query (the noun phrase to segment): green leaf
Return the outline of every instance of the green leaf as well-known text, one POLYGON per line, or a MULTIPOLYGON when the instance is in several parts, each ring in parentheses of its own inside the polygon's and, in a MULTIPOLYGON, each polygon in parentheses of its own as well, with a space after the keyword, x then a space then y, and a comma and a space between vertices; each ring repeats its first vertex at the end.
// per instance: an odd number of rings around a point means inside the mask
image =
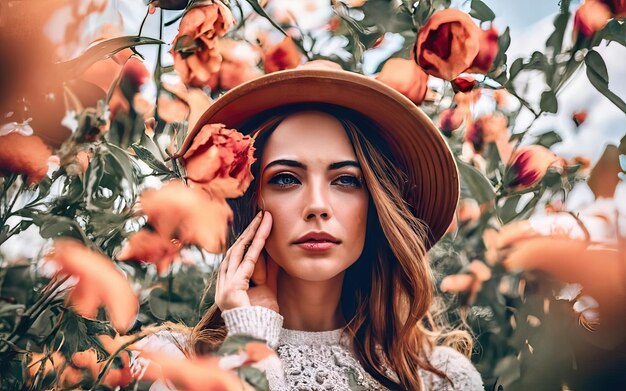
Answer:
POLYGON ((555 144, 563 141, 559 134, 558 134, 554 131, 550 131, 540 135, 536 143, 545 147, 548 148, 555 144))
POLYGON ((540 103, 540 107, 542 111, 549 113, 556 113, 558 109, 558 103, 557 98, 555 94, 552 90, 547 90, 542 93, 540 103))
POLYGON ((63 216, 47 215, 40 217, 44 220, 40 227, 40 235, 46 239, 62 237, 72 237, 81 240, 85 243, 89 242, 82 229, 74 220, 63 216))
POLYGON ((498 41, 498 52, 493 64, 492 68, 498 68, 502 65, 506 63, 507 59, 506 52, 510 45, 511 41, 510 34, 510 30, 508 26, 503 33, 499 36, 498 41))
POLYGON ((626 103, 618 96, 616 94, 609 90, 609 81, 608 72, 604 61, 599 53, 593 50, 590 50, 585 57, 586 70, 587 76, 593 86, 626 114, 626 103))
POLYGON ((460 160, 456 159, 462 182, 470 191, 479 204, 485 203, 495 199, 495 192, 491 184, 487 178, 475 168, 460 160))
POLYGON ((483 1, 479 0, 471 0, 471 10, 469 14, 473 17, 481 21, 491 21, 495 19, 495 14, 483 1))
POLYGON ((137 157, 144 162, 157 173, 162 174, 168 173, 171 171, 167 167, 152 154, 148 149, 141 145, 137 144, 134 144, 130 146, 135 152, 137 157))
POLYGON ((122 36, 101 41, 88 49, 84 53, 78 57, 68 61, 56 64, 58 68, 58 73, 62 80, 71 80, 81 74, 97 61, 103 60, 126 48, 142 45, 155 44, 162 44, 165 42, 149 37, 127 36, 122 36))
POLYGON ((260 391, 269 391, 269 383, 266 376, 265 372, 258 369, 254 367, 242 367, 237 369, 237 373, 249 384, 254 387, 255 390, 260 391))
POLYGON ((250 342, 257 341, 266 342, 262 340, 245 334, 234 334, 226 338, 218 350, 216 354, 222 356, 227 355, 234 354, 244 349, 245 345, 250 342))
POLYGON ((626 47, 626 23, 620 21, 616 19, 612 19, 614 20, 609 21, 607 25, 600 32, 596 33, 596 36, 601 39, 606 39, 604 40, 616 42, 626 47))
POLYGON ((524 65, 523 60, 522 58, 517 58, 512 64, 510 68, 509 75, 509 80, 513 80, 519 73, 521 71, 524 69, 524 65))
POLYGON ((554 27, 555 29, 546 42, 546 48, 552 48, 553 53, 552 58, 561 52, 563 40, 565 29, 569 20, 570 13, 567 11, 556 16, 554 20, 554 27))

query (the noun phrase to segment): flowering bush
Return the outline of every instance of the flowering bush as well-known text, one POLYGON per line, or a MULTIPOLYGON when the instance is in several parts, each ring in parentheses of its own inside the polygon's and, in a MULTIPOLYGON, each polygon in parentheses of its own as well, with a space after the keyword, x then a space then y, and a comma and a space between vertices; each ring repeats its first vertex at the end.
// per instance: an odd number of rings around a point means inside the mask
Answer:
MULTIPOLYGON (((537 135, 515 126, 519 116, 530 115, 534 120, 561 111, 557 95, 579 69, 584 68, 591 85, 625 113, 626 103, 610 89, 607 68, 596 47, 624 45, 624 1, 585 0, 579 7, 562 0, 544 51, 509 59, 510 30, 498 31, 492 22, 496 15, 481 0, 471 0, 464 9, 451 8, 451 0, 390 1, 325 1, 326 12, 317 3, 240 0, 153 0, 146 7, 146 19, 160 15, 160 27, 178 24, 167 64, 162 40, 140 34, 120 37, 112 26, 102 29, 102 38, 68 61, 66 54, 81 44, 81 27, 108 8, 105 0, 80 8, 77 0, 65 0, 49 5, 18 4, 0 23, 0 47, 12 55, 0 77, 14 76, 0 97, 3 122, 0 132, 0 389, 146 388, 153 381, 166 379, 182 389, 267 389, 267 381, 254 364, 273 355, 266 345, 245 337, 227 340, 218 354, 187 359, 149 351, 141 339, 175 324, 194 325, 214 298, 198 295, 210 279, 225 244, 232 213, 226 199, 241 196, 250 184, 255 140, 221 124, 206 124, 183 156, 176 155, 188 131, 212 101, 224 91, 263 74, 310 64, 363 72, 366 51, 386 49, 389 34, 404 39, 402 47, 388 52, 372 76, 416 102, 438 124, 457 160, 461 178, 461 201, 448 233, 429 253, 437 278, 436 318, 473 332, 477 343, 472 357, 488 389, 551 389, 618 388, 625 384, 615 375, 624 346, 626 230, 613 193, 626 174, 626 136, 619 146, 609 146, 595 167, 583 156, 565 160, 550 149, 562 140, 556 131, 537 135), (50 42, 42 26, 66 5, 77 10, 65 27, 65 42, 50 42), (581 182, 588 185, 597 200, 585 209, 571 210, 566 206, 570 191, 581 182), (158 52, 154 65, 137 55, 144 45, 156 45, 158 52), (523 75, 540 75, 541 91, 527 90, 523 75), (132 354, 159 364, 160 369, 132 365, 132 354), (15 35, 24 15, 32 15, 32 28, 15 35), (301 23, 311 15, 323 15, 321 24, 301 23), (324 45, 339 42, 344 53, 325 50, 324 45), (568 22, 574 26, 571 41, 566 35, 568 22)), ((570 115, 581 129, 589 116, 583 107, 570 115)))

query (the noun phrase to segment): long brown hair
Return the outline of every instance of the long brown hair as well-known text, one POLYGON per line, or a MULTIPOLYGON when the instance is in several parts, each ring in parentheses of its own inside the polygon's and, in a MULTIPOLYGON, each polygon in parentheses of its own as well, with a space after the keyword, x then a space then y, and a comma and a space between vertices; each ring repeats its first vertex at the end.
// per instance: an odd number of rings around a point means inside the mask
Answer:
MULTIPOLYGON (((348 335, 356 357, 366 371, 387 388, 393 390, 423 390, 418 369, 424 369, 443 377, 446 375, 431 365, 428 359, 435 342, 436 329, 428 312, 433 298, 433 277, 427 256, 427 226, 413 214, 410 206, 406 202, 406 188, 401 166, 393 160, 384 141, 375 129, 360 116, 346 109, 317 104, 311 108, 332 114, 341 122, 352 144, 370 195, 367 222, 365 246, 360 258, 347 269, 340 300, 341 309, 348 322, 342 331, 348 335), (393 379, 385 368, 391 369, 398 378, 393 379)), ((201 354, 215 350, 225 338, 226 332, 219 308, 213 304, 192 331, 189 348, 194 353, 201 354)), ((259 187, 254 181, 244 196, 232 202, 235 217, 232 225, 231 244, 247 226, 256 213, 259 187)), ((255 146, 259 154, 273 130, 289 115, 299 109, 290 108, 267 116, 255 125, 255 146)), ((251 167, 255 178, 259 178, 260 164, 260 159, 251 167)))

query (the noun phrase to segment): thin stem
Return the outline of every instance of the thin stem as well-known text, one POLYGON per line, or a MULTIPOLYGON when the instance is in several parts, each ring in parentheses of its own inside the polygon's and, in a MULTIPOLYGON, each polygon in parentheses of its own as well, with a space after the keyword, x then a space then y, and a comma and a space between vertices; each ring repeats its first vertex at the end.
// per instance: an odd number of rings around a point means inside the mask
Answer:
POLYGON ((140 335, 122 345, 113 353, 109 357, 105 363, 96 380, 90 390, 95 390, 102 380, 107 373, 112 363, 114 358, 118 356, 121 352, 129 346, 137 342, 145 337, 145 335, 140 335))
MULTIPOLYGON (((162 44, 158 44, 157 56, 154 74, 154 79, 156 86, 156 98, 154 116, 156 124, 155 134, 160 134, 165 125, 161 124, 158 107, 158 103, 160 95, 163 89, 161 81, 162 67, 162 44)), ((163 23, 164 17, 162 9, 159 9, 160 14, 159 21, 159 40, 162 40, 163 30, 163 23)))

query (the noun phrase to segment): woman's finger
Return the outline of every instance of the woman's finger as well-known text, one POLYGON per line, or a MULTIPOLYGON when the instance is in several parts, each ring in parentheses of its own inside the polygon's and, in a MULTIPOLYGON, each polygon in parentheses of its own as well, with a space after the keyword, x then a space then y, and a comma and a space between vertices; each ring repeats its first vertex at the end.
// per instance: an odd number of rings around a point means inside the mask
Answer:
POLYGON ((239 237, 229 250, 230 254, 226 272, 226 279, 230 279, 236 272, 246 251, 246 246, 250 244, 262 220, 262 214, 259 212, 239 237))
POLYGON ((265 241, 269 235, 272 225, 272 218, 270 213, 266 212, 257 230, 253 240, 243 258, 236 272, 237 278, 246 279, 250 279, 254 271, 258 259, 265 245, 265 241))
POLYGON ((261 285, 266 283, 267 277, 267 271, 265 251, 262 251, 257 260, 254 270, 252 274, 251 279, 256 285, 261 285))

